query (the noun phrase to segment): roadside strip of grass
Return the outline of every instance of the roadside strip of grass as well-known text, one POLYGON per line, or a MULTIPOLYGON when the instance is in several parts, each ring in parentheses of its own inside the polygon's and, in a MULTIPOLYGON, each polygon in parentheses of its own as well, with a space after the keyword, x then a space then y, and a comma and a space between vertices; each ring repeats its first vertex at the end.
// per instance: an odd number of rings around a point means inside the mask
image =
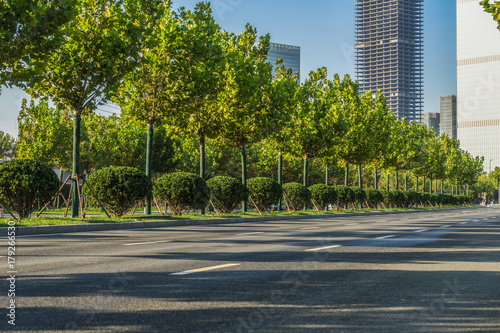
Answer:
MULTIPOLYGON (((208 213, 204 215, 197 213, 191 213, 180 216, 170 215, 160 216, 162 215, 134 215, 130 214, 117 218, 108 218, 102 215, 88 215, 85 219, 56 216, 47 216, 43 214, 37 218, 34 217, 16 222, 16 227, 50 226, 63 225, 72 225, 89 224, 106 223, 111 224, 115 223, 136 222, 180 221, 185 220, 198 220, 229 219, 254 217, 268 217, 291 216, 302 217, 322 215, 353 214, 376 212, 391 212, 420 211, 446 209, 470 208, 475 206, 443 206, 441 207, 409 208, 407 209, 398 208, 386 209, 369 209, 347 210, 343 209, 338 211, 333 210, 327 211, 318 211, 312 210, 292 212, 283 212, 263 213, 263 216, 257 212, 237 213, 217 215, 213 213, 208 213)), ((8 227, 9 218, 0 219, 0 228, 4 227, 8 227)), ((103 214, 99 211, 92 211, 87 214, 103 214)), ((63 212, 53 211, 50 214, 62 213, 63 212)))

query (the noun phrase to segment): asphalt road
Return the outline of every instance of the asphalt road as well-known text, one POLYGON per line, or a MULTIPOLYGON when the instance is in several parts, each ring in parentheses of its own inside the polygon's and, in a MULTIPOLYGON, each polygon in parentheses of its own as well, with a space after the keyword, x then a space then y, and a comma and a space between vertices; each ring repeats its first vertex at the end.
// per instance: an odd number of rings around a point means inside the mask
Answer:
MULTIPOLYGON (((305 220, 264 222, 224 225, 213 225, 18 237, 16 241, 16 327, 7 323, 8 285, 3 278, 0 292, 4 314, 0 326, 3 331, 34 332, 500 332, 500 209, 486 208, 445 211, 428 211, 379 216, 347 216, 305 220)), ((6 254, 6 240, 2 239, 2 252, 6 254)), ((0 260, 8 267, 5 255, 0 260)))

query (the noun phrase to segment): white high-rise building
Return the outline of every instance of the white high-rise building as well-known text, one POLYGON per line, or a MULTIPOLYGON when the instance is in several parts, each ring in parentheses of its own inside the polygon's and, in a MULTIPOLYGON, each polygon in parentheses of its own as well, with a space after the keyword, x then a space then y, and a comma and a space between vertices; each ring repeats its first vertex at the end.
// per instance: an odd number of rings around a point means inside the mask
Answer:
POLYGON ((491 161, 491 167, 500 166, 500 32, 497 28, 497 24, 489 13, 486 13, 480 4, 480 0, 457 0, 457 135, 462 147, 474 156, 484 156, 484 167, 489 167, 491 161))

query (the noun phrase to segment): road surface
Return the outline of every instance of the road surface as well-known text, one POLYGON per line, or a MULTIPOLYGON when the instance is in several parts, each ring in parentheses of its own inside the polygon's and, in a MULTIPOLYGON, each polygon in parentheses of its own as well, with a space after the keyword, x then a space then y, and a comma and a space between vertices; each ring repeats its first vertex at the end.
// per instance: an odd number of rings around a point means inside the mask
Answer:
MULTIPOLYGON (((390 215, 336 216, 320 219, 179 227, 16 237, 16 328, 8 324, 8 284, 4 282, 2 294, 5 313, 0 327, 3 331, 34 332, 427 332, 500 332, 500 209, 490 208, 411 212, 390 215)), ((2 242, 6 254, 7 248, 5 237, 2 242)), ((1 260, 8 266, 5 255, 1 260)))

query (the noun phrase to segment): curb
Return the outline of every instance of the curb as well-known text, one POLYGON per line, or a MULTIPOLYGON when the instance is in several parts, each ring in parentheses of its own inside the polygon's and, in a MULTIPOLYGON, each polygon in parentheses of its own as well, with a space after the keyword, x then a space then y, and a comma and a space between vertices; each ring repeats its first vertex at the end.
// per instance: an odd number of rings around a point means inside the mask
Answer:
MULTIPOLYGON (((192 219, 168 221, 151 221, 104 223, 86 224, 64 225, 34 226, 15 226, 16 236, 53 234, 85 232, 123 230, 134 229, 170 227, 185 226, 210 225, 224 224, 245 223, 261 222, 282 220, 300 220, 324 218, 383 215, 390 215, 412 213, 422 211, 420 210, 409 210, 405 211, 375 212, 346 213, 326 214, 304 215, 274 216, 236 218, 192 219)), ((439 210, 427 210, 427 212, 456 210, 467 209, 482 209, 486 207, 480 207, 456 208, 450 208, 439 210)), ((8 233, 8 227, 0 227, 0 237, 6 237, 8 233)))

